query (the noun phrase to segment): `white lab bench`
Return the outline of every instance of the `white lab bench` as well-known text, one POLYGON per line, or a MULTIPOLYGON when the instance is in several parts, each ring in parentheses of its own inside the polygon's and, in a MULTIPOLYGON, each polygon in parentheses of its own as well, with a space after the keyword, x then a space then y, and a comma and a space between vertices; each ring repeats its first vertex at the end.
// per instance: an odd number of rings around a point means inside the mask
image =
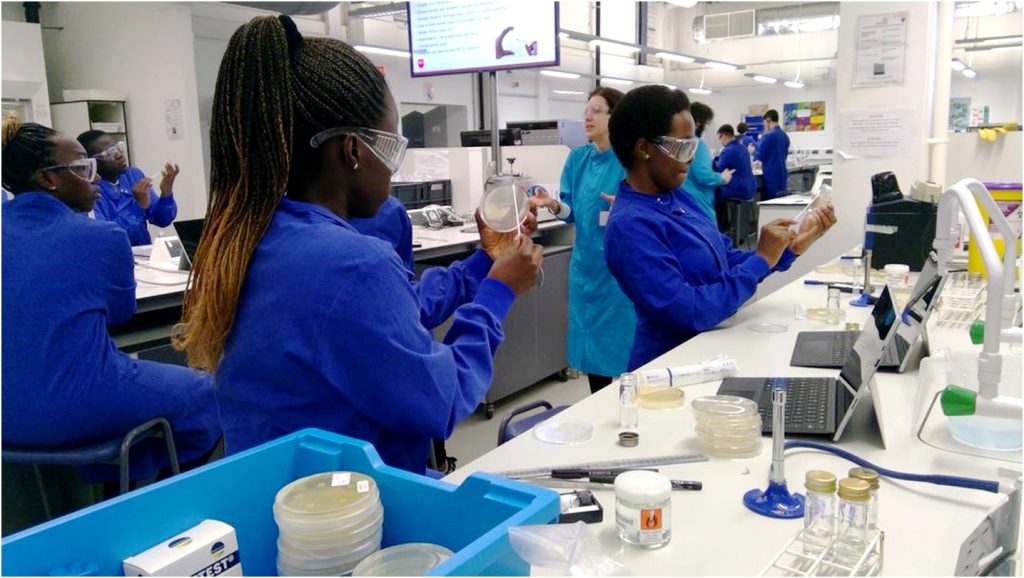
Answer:
MULTIPOLYGON (((672 539, 668 545, 655 551, 625 546, 616 535, 613 490, 593 490, 604 509, 604 522, 590 526, 604 551, 621 557, 633 575, 757 575, 802 527, 802 520, 778 520, 757 515, 744 508, 741 496, 752 488, 766 488, 771 457, 771 439, 765 436, 761 454, 754 458, 733 460, 710 457, 710 461, 660 467, 661 472, 671 478, 703 481, 703 490, 672 492, 672 539)), ((469 473, 582 463, 588 461, 649 457, 700 452, 689 403, 697 397, 716 394, 720 381, 685 387, 686 404, 679 409, 639 410, 639 447, 625 448, 618 445, 618 388, 614 384, 568 408, 554 419, 587 421, 594 426, 594 437, 578 445, 548 445, 525 433, 460 468, 445 479, 459 484, 469 473)), ((881 478, 879 527, 885 532, 883 575, 953 575, 961 545, 992 507, 1006 500, 1002 494, 881 478)), ((836 370, 789 367, 789 360, 798 331, 835 329, 811 320, 794 320, 794 305, 825 303, 825 286, 805 286, 799 278, 777 292, 747 306, 717 328, 693 338, 644 367, 686 366, 722 353, 738 360, 740 377, 799 376, 836 377, 836 370), (788 324, 785 333, 757 333, 750 326, 766 322, 788 324)), ((1020 451, 1004 456, 1018 463, 960 455, 928 446, 911 434, 911 419, 919 375, 916 370, 905 374, 878 373, 872 384, 873 403, 863 403, 838 446, 880 466, 906 472, 956 475, 995 480, 1000 466, 1020 470, 1020 451)), ((802 491, 806 471, 822 468, 844 478, 852 463, 830 454, 803 449, 786 452, 785 474, 791 491, 802 491)), ((930 327, 932 347, 971 348, 966 332, 937 329, 930 327)), ((848 306, 850 295, 843 294, 847 320, 864 323, 870 310, 848 306)))

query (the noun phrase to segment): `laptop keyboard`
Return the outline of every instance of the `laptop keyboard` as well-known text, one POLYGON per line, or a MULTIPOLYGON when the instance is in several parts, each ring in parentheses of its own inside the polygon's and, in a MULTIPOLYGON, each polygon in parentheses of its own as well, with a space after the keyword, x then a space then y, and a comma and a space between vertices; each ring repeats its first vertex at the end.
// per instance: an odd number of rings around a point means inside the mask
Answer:
POLYGON ((762 428, 766 433, 772 429, 772 420, 771 389, 775 383, 787 384, 786 411, 786 432, 791 433, 827 433, 830 389, 836 389, 836 381, 831 378, 787 378, 783 379, 766 379, 762 400, 768 400, 764 407, 758 407, 764 424, 762 428))
POLYGON ((859 336, 859 332, 844 331, 846 332, 837 332, 833 334, 832 353, 832 360, 833 364, 841 367, 844 364, 850 350, 853 346, 859 336))

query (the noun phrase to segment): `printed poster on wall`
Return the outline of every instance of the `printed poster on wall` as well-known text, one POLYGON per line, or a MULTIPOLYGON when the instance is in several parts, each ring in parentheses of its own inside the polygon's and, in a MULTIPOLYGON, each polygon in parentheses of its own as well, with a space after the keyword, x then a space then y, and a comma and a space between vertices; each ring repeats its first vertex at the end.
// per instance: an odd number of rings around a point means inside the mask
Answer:
POLYGON ((811 101, 807 102, 785 103, 783 107, 783 124, 785 132, 796 132, 819 131, 825 130, 825 101, 811 101))
POLYGON ((763 116, 770 108, 768 104, 763 104, 755 105, 751 104, 753 105, 748 105, 748 115, 763 116))
POLYGON ((971 112, 971 97, 955 97, 950 99, 949 112, 949 130, 965 130, 969 127, 969 123, 971 112))
POLYGON ((872 87, 904 84, 906 61, 909 12, 860 16, 858 20, 857 45, 853 87, 872 87))

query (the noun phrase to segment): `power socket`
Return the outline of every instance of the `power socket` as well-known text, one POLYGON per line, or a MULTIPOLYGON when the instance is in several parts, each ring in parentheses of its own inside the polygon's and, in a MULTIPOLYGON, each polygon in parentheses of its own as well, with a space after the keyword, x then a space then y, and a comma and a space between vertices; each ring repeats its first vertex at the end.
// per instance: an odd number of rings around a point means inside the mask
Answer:
POLYGON ((1010 491, 1004 495, 1004 500, 989 511, 986 517, 964 542, 961 546, 956 566, 955 576, 974 576, 987 575, 1007 558, 1015 553, 1019 539, 1021 507, 1022 481, 1018 472, 1000 469, 1000 476, 1012 475, 1017 476, 1010 491))

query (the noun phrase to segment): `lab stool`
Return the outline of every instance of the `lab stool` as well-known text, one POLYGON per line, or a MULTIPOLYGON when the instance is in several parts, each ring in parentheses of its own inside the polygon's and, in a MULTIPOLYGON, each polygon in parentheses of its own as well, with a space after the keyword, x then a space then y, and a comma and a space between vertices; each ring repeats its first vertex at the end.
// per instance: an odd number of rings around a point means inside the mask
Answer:
POLYGON ((43 465, 72 466, 107 464, 117 464, 119 468, 119 493, 124 494, 129 490, 130 450, 137 443, 151 437, 163 437, 169 457, 172 474, 179 474, 180 470, 170 424, 164 417, 156 417, 132 429, 123 436, 105 442, 78 448, 39 448, 2 446, 2 461, 6 463, 31 465, 34 471, 36 483, 41 495, 43 508, 48 521, 52 516, 39 466, 43 465))
POLYGON ((499 426, 497 444, 498 446, 527 431, 537 424, 565 410, 568 406, 553 407, 548 401, 540 400, 511 409, 503 418, 499 426), (541 407, 545 408, 544 411, 513 421, 514 417, 541 407))
POLYGON ((717 213, 719 230, 730 238, 734 247, 741 250, 751 250, 757 247, 758 232, 757 225, 758 219, 756 203, 752 200, 727 199, 719 205, 717 213))

